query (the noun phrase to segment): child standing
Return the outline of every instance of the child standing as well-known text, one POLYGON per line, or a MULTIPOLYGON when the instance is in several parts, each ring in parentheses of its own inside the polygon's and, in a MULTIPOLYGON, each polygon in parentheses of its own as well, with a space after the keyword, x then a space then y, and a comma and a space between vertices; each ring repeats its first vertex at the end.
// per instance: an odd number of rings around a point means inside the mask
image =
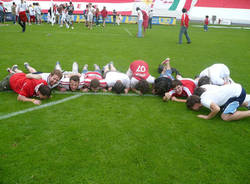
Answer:
POLYGON ((206 16, 204 22, 204 31, 207 32, 208 30, 209 16, 206 16))

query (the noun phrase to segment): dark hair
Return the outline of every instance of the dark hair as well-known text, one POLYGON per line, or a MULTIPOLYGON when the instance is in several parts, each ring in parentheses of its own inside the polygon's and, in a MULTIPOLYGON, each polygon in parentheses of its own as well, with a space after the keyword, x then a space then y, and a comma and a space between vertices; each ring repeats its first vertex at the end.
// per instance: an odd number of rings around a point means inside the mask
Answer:
POLYGON ((51 93, 51 89, 46 85, 41 85, 38 89, 39 92, 44 96, 50 97, 51 93))
POLYGON ((80 81, 80 77, 76 75, 74 75, 70 77, 70 82, 72 80, 76 82, 79 82, 80 81))
POLYGON ((139 6, 138 8, 137 6, 136 11, 140 10, 139 6))
POLYGON ((112 87, 112 91, 117 93, 118 94, 122 93, 123 92, 124 92, 125 87, 122 83, 121 81, 116 81, 115 85, 112 87))
POLYGON ((200 87, 198 87, 194 90, 194 94, 193 95, 201 96, 205 91, 205 89, 200 87))
POLYGON ((157 72, 161 74, 164 68, 165 67, 161 64, 159 65, 157 70, 159 71, 157 72))
POLYGON ((183 86, 182 82, 180 80, 176 79, 172 81, 172 88, 174 88, 178 86, 178 85, 183 86))
POLYGON ((209 18, 208 14, 206 17, 207 18, 209 18))
POLYGON ((62 72, 59 70, 56 69, 50 73, 52 75, 50 76, 57 75, 59 78, 60 80, 62 77, 62 72))
POLYGON ((92 79, 90 83, 90 87, 93 88, 91 87, 95 88, 99 87, 100 83, 98 79, 92 79))
POLYGON ((203 85, 210 84, 210 82, 211 82, 209 77, 208 76, 205 76, 201 77, 198 81, 198 87, 202 86, 203 85))
POLYGON ((146 80, 142 79, 135 85, 135 89, 138 90, 143 94, 147 93, 149 90, 149 84, 146 80))
POLYGON ((164 96, 166 92, 167 92, 171 89, 172 85, 172 80, 168 78, 164 77, 159 78, 157 78, 162 80, 158 80, 160 81, 158 83, 156 78, 155 82, 154 90, 155 88, 155 94, 160 96, 164 96))
POLYGON ((186 101, 187 108, 192 109, 192 108, 196 103, 200 103, 200 97, 196 95, 192 95, 187 98, 187 103, 186 101))
POLYGON ((183 13, 187 12, 187 11, 184 7, 182 10, 183 13))

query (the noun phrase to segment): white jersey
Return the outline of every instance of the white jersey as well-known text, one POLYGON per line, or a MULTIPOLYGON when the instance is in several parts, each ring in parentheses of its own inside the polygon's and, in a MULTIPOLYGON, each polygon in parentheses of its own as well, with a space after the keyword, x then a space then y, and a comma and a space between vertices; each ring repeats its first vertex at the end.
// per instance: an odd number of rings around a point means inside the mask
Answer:
MULTIPOLYGON (((68 90, 70 90, 70 78, 68 77, 64 77, 64 78, 60 80, 59 86, 60 88, 64 88, 68 90)), ((83 88, 84 84, 84 76, 83 74, 80 78, 80 80, 79 85, 77 89, 79 89, 83 88)))
MULTIPOLYGON (((139 80, 134 77, 132 77, 131 80, 131 87, 134 88, 135 86, 139 81, 139 80)), ((150 75, 149 75, 147 79, 146 80, 148 83, 153 84, 155 80, 155 77, 154 77, 150 75)))
POLYGON ((199 77, 207 76, 210 77, 211 83, 215 85, 223 85, 229 81, 231 80, 232 83, 232 79, 230 77, 230 72, 227 66, 223 64, 215 64, 205 69, 200 73, 199 77))
POLYGON ((223 106, 230 98, 235 97, 239 97, 242 91, 242 87, 240 84, 234 83, 233 84, 223 85, 224 86, 210 85, 203 85, 202 88, 204 88, 206 91, 200 96, 201 100, 201 104, 205 107, 210 109, 210 106, 212 102, 218 105, 219 106, 223 106))
POLYGON ((126 87, 124 88, 129 88, 130 86, 130 81, 129 77, 125 74, 120 72, 114 71, 109 71, 111 72, 107 72, 106 75, 105 79, 107 83, 108 87, 113 87, 118 80, 121 80, 122 84, 126 87))
POLYGON ((42 79, 46 81, 48 83, 48 87, 52 89, 53 88, 57 87, 59 83, 59 82, 55 84, 52 86, 50 85, 49 81, 50 73, 41 73, 37 75, 40 75, 42 79))
POLYGON ((40 6, 35 6, 34 9, 35 13, 39 15, 41 15, 41 10, 40 6))
POLYGON ((28 8, 26 3, 25 2, 23 3, 18 4, 17 10, 18 14, 20 12, 26 11, 28 8))
POLYGON ((35 12, 33 7, 29 7, 29 12, 30 16, 35 16, 35 12))
POLYGON ((143 15, 141 10, 138 10, 138 20, 143 20, 143 15))

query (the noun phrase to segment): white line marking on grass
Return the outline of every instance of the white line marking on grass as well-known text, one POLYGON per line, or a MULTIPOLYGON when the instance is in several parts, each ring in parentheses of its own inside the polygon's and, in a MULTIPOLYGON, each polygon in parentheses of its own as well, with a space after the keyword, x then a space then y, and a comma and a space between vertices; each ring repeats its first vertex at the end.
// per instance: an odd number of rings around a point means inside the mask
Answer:
POLYGON ((131 36, 133 36, 131 32, 126 28, 123 29, 131 36))
MULTIPOLYGON (((116 94, 108 92, 104 93, 106 92, 97 92, 99 93, 91 92, 74 92, 68 91, 64 92, 56 91, 52 93, 55 94, 76 94, 89 95, 93 95, 108 96, 140 96, 142 95, 134 94, 136 93, 121 94, 116 94)), ((141 96, 149 96, 152 97, 157 95, 148 94, 146 94, 141 96)))
POLYGON ((81 94, 76 94, 76 95, 68 97, 69 98, 64 98, 64 99, 49 103, 34 107, 19 111, 11 113, 1 116, 0 115, 0 120, 6 119, 22 114, 36 110, 44 108, 55 105, 71 100, 79 97, 83 95, 81 94))

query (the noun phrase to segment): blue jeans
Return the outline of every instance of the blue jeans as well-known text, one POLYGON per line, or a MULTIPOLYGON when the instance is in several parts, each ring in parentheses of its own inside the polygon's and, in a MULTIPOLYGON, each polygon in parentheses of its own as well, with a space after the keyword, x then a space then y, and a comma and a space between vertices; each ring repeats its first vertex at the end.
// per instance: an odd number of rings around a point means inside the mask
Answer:
MULTIPOLYGON (((89 71, 87 69, 83 69, 82 72, 82 74, 85 74, 89 71)), ((97 72, 101 74, 101 70, 96 70, 93 72, 97 72)))
POLYGON ((142 26, 143 20, 139 20, 138 23, 138 32, 137 37, 142 37, 142 26))
POLYGON ((170 69, 171 70, 166 70, 164 74, 160 74, 160 77, 164 77, 168 78, 172 80, 175 80, 173 76, 172 75, 172 70, 170 69))
POLYGON ((204 24, 204 30, 207 31, 208 31, 208 25, 204 24))
POLYGON ((149 18, 148 22, 148 26, 151 30, 152 28, 152 18, 149 18))
POLYGON ((191 43, 191 41, 189 37, 187 32, 187 28, 185 26, 181 26, 181 27, 179 35, 179 44, 182 44, 182 35, 184 34, 186 37, 188 43, 191 43))
POLYGON ((12 14, 13 24, 17 23, 16 22, 16 15, 12 14))

